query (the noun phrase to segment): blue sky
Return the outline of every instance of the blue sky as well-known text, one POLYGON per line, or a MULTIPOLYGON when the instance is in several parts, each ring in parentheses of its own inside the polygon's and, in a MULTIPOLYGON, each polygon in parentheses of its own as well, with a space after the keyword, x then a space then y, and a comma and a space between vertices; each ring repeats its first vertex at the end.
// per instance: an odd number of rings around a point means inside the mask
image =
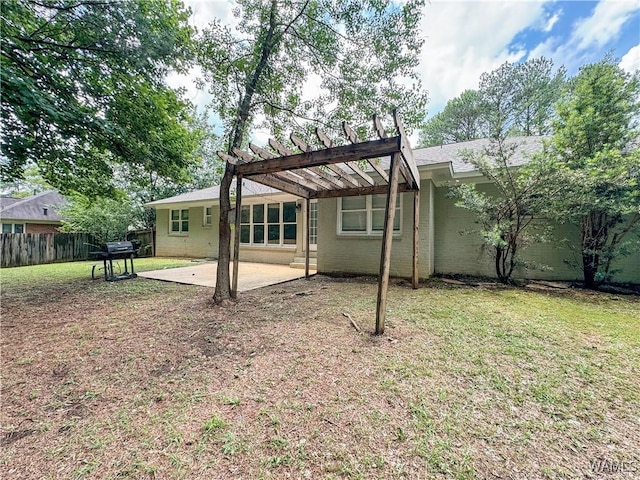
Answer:
MULTIPOLYGON (((552 59, 556 66, 565 65, 570 75, 575 74, 581 65, 598 61, 610 50, 621 62, 621 66, 630 72, 640 69, 640 0, 561 1, 551 0, 513 0, 507 1, 485 0, 427 0, 421 25, 421 34, 425 40, 418 69, 423 85, 429 92, 428 116, 441 110, 449 99, 456 97, 464 90, 477 88, 480 75, 493 70, 506 61, 517 62, 542 56, 552 59)), ((216 17, 231 25, 235 22, 231 12, 233 4, 225 0, 186 0, 193 11, 192 24, 201 29, 216 17)), ((191 81, 198 73, 194 72, 191 78, 171 78, 171 84, 186 86, 192 101, 201 105, 207 102, 208 96, 195 90, 191 81)), ((268 137, 268 132, 256 131, 253 139, 261 145, 268 137)), ((312 92, 318 88, 312 80, 308 90, 312 92)))

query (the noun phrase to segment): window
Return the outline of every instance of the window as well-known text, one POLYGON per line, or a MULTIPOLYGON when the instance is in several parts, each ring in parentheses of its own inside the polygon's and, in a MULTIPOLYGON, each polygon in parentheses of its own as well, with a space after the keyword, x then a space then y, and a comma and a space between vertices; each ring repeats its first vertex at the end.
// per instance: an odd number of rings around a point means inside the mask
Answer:
POLYGON ((189 209, 184 209, 180 210, 170 210, 170 233, 187 233, 189 230, 189 209))
MULTIPOLYGON (((338 234, 371 235, 381 234, 384 227, 384 223, 386 204, 386 195, 383 194, 379 195, 373 195, 353 197, 344 197, 338 200, 338 234)), ((394 232, 400 232, 401 228, 401 196, 396 197, 396 209, 394 219, 394 232)))
POLYGON ((2 233, 24 233, 24 224, 19 224, 3 223, 2 226, 2 233))
POLYGON ((204 207, 204 211, 203 226, 208 227, 212 225, 212 207, 204 207))
POLYGON ((296 202, 282 202, 241 206, 240 240, 242 244, 261 246, 274 246, 295 245, 297 236, 296 211, 296 202))

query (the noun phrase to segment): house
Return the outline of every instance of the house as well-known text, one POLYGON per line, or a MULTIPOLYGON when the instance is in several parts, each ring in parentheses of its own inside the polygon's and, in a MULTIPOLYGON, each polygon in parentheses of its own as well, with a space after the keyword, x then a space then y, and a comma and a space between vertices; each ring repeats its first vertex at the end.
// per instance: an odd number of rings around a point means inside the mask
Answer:
MULTIPOLYGON (((494 265, 477 234, 463 234, 476 226, 472 212, 455 206, 447 196, 449 184, 460 182, 474 182, 478 188, 489 192, 496 191, 493 185, 460 156, 464 150, 481 150, 488 145, 489 139, 472 141, 413 150, 413 154, 420 176, 419 276, 424 279, 434 274, 457 274, 494 276, 494 265)), ((319 199, 310 203, 310 254, 320 273, 377 275, 380 267, 380 253, 386 194, 351 197, 319 199)), ((245 179, 243 183, 240 234, 240 260, 304 266, 306 202, 296 197, 245 179)), ((157 210, 157 256, 218 257, 219 188, 213 187, 152 202, 146 205, 157 210)), ((546 268, 517 271, 515 277, 554 280, 577 280, 581 278, 578 253, 567 243, 558 242, 532 245, 522 255, 528 263, 546 268)), ((400 193, 396 211, 390 275, 400 277, 410 277, 412 272, 412 241, 413 193, 400 193)), ((541 137, 517 137, 512 139, 518 146, 510 161, 513 166, 523 165, 542 145, 541 137)), ((640 283, 640 255, 624 258, 624 264, 613 266, 622 269, 616 281, 640 283)), ((555 238, 577 238, 577 233, 568 225, 553 225, 555 238)), ((388 170, 388 160, 380 165, 388 170)))
POLYGON ((49 190, 26 198, 0 197, 0 218, 2 225, 2 233, 54 233, 58 231, 58 227, 62 224, 61 219, 57 211, 66 201, 65 197, 53 190, 49 190))

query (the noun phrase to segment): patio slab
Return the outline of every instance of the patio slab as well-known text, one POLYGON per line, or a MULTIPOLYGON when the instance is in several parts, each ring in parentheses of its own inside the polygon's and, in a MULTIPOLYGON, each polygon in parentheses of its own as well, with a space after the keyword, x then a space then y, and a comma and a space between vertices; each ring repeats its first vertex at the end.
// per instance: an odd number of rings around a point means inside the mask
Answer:
MULTIPOLYGON (((242 292, 276 284, 304 277, 304 270, 292 268, 287 265, 282 265, 258 263, 239 262, 238 291, 242 292)), ((173 268, 137 273, 140 277, 158 280, 211 287, 215 287, 216 282, 217 262, 207 262, 187 267, 173 268)))

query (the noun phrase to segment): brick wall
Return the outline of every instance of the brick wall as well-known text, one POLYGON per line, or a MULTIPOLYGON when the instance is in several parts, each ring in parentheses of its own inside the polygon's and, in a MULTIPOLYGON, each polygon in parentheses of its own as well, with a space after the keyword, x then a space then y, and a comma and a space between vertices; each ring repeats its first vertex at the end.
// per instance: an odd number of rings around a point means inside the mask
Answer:
POLYGON ((32 224, 26 223, 26 229, 25 233, 39 234, 40 233, 58 233, 58 225, 46 224, 32 224))

